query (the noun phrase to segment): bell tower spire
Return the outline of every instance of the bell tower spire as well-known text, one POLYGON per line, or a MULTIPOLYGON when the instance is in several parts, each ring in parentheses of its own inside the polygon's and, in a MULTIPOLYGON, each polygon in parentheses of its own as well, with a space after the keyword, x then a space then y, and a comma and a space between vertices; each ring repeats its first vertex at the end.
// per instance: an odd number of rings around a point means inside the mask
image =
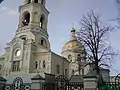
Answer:
POLYGON ((44 0, 24 0, 24 4, 28 4, 32 2, 39 3, 45 6, 46 1, 44 0))

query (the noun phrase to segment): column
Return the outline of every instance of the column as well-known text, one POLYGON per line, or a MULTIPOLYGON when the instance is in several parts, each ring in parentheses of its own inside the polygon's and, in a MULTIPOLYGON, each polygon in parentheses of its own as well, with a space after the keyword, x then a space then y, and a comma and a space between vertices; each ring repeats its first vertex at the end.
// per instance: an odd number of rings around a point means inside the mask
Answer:
POLYGON ((83 78, 84 86, 84 90, 99 90, 97 89, 98 85, 98 77, 96 76, 84 76, 83 78))

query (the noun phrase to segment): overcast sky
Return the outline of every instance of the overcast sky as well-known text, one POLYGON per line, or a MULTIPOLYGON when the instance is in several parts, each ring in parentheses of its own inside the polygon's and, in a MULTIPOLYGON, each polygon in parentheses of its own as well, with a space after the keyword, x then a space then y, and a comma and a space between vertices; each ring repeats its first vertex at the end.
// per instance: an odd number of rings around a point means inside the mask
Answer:
MULTIPOLYGON (((65 42, 69 40, 70 32, 74 22, 74 27, 77 29, 79 29, 79 23, 81 18, 83 14, 86 14, 89 10, 93 10, 97 12, 101 12, 102 16, 102 20, 106 23, 113 24, 111 25, 116 25, 116 23, 112 21, 112 22, 109 20, 115 19, 118 15, 117 7, 115 1, 116 0, 46 0, 47 4, 46 5, 47 8, 50 12, 48 24, 48 32, 50 37, 49 37, 51 44, 51 48, 55 53, 60 54, 62 48, 65 43, 65 42)), ((23 0, 3 0, 5 1, 1 4, 0 5, 0 54, 2 54, 6 45, 6 43, 10 41, 13 37, 15 33, 18 26, 18 21, 19 17, 18 6, 21 5, 23 0)), ((120 50, 120 30, 119 30, 110 35, 110 40, 112 47, 116 50, 120 50)), ((112 74, 116 74, 120 72, 120 62, 118 57, 114 62, 113 69, 114 67, 114 71, 112 68, 112 74)))

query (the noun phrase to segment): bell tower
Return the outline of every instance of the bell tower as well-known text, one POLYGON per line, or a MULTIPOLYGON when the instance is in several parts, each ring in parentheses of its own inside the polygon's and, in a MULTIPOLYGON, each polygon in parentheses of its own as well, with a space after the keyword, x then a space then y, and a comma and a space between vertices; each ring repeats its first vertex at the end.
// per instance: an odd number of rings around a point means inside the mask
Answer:
POLYGON ((26 36, 27 33, 27 37, 29 37, 30 40, 31 38, 34 43, 35 41, 35 44, 41 44, 39 43, 46 44, 46 47, 49 47, 46 49, 50 49, 49 39, 48 41, 49 36, 47 31, 47 27, 48 19, 49 12, 46 8, 45 5, 46 1, 44 0, 24 0, 24 1, 23 5, 19 6, 19 22, 18 29, 17 29, 15 37, 17 37, 26 36), (41 37, 41 41, 40 39, 41 37))
POLYGON ((7 46, 5 49, 6 51, 5 56, 6 54, 5 63, 5 67, 4 73, 5 75, 12 74, 16 74, 21 72, 22 73, 29 73, 33 72, 35 68, 30 66, 34 66, 35 60, 41 60, 41 59, 43 56, 40 57, 41 53, 48 53, 50 50, 49 36, 47 30, 47 25, 49 12, 45 7, 45 0, 24 0, 24 4, 20 6, 19 7, 19 24, 15 35, 13 39, 8 43, 7 42, 7 46))
POLYGON ((19 27, 17 31, 18 32, 22 31, 21 28, 24 27, 28 27, 28 26, 32 28, 40 28, 42 30, 47 30, 47 26, 48 18, 49 11, 45 8, 45 0, 24 0, 24 4, 21 6, 19 8, 20 17, 19 18, 19 27))

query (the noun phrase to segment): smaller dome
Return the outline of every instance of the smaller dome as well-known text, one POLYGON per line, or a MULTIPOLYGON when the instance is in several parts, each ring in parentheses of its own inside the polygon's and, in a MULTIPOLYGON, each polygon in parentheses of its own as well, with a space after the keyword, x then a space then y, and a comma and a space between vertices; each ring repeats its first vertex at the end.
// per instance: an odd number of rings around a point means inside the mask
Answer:
POLYGON ((75 53, 78 53, 82 55, 83 54, 85 54, 85 50, 84 46, 81 42, 77 40, 76 34, 76 30, 73 28, 72 28, 70 36, 70 40, 67 42, 65 44, 62 49, 62 54, 67 51, 71 51, 75 53))
POLYGON ((82 46, 82 42, 81 44, 78 40, 71 40, 66 43, 65 44, 62 49, 62 52, 67 51, 73 51, 77 53, 80 53, 81 51, 81 53, 85 51, 85 49, 83 45, 82 46))

